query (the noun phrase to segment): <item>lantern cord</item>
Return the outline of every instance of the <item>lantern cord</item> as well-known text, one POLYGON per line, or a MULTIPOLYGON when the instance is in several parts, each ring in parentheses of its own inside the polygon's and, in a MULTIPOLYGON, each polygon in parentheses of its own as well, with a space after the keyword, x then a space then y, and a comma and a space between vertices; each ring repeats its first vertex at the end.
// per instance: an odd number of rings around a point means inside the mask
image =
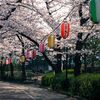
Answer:
MULTIPOLYGON (((73 12, 74 8, 80 6, 80 4, 79 4, 75 6, 74 6, 67 15, 63 20, 64 22, 66 20, 69 15, 73 12)), ((61 24, 61 23, 51 32, 50 33, 50 34, 56 31, 61 24)), ((82 3, 87 4, 89 0, 84 1, 86 2, 84 2, 82 3)), ((71 20, 71 19, 70 18, 70 20, 71 20)))
MULTIPOLYGON (((71 14, 75 7, 73 7, 66 17, 62 20, 65 21, 70 14, 71 14)), ((60 22, 59 25, 51 32, 50 33, 50 34, 54 32, 58 29, 61 24, 60 22)))
POLYGON ((46 39, 50 34, 47 34, 46 37, 45 35, 41 41, 45 41, 46 39))
MULTIPOLYGON (((56 31, 61 24, 60 22, 59 25, 51 32, 49 32, 51 33, 47 35, 40 41, 45 41, 47 37, 51 34, 56 31)), ((71 14, 75 7, 76 7, 78 6, 74 6, 71 10, 63 20, 64 22, 70 14, 71 14)), ((70 20, 71 20, 71 19, 70 18, 70 20)))
MULTIPOLYGON (((63 20, 64 22, 67 18, 72 12, 76 6, 74 6, 71 10, 63 20)), ((50 33, 50 34, 56 31, 61 24, 60 22, 59 25, 51 32, 50 33)))

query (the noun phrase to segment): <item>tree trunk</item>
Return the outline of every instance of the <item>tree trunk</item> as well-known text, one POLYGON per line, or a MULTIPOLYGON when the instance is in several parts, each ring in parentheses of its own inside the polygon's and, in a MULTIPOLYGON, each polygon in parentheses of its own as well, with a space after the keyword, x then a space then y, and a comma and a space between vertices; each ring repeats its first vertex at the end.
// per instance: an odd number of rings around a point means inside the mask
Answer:
POLYGON ((1 71, 1 76, 0 74, 1 79, 4 79, 4 71, 3 67, 4 67, 2 63, 1 65, 1 69, 0 67, 1 71))
POLYGON ((57 63, 55 67, 55 73, 58 74, 56 73, 61 73, 62 71, 61 72, 62 60, 62 54, 59 54, 58 52, 61 52, 61 50, 58 44, 57 44, 57 56, 56 54, 57 63))
POLYGON ((78 53, 75 54, 74 63, 75 61, 74 73, 75 76, 79 76, 81 72, 80 70, 81 68, 81 63, 80 56, 82 56, 78 53))
POLYGON ((88 55, 84 54, 84 71, 87 72, 87 56, 88 55))
POLYGON ((14 79, 14 67, 12 63, 12 59, 11 61, 12 57, 12 53, 9 54, 10 58, 10 69, 11 79, 14 79))
POLYGON ((62 62, 61 64, 62 56, 61 54, 57 54, 57 65, 55 67, 55 74, 63 72, 61 70, 62 62))
POLYGON ((68 54, 66 54, 66 81, 68 78, 68 71, 67 73, 68 67, 68 54))
POLYGON ((14 68, 12 62, 10 65, 11 77, 11 79, 14 79, 14 68))
MULTIPOLYGON (((68 78, 68 71, 67 73, 68 67, 68 54, 66 52, 65 59, 63 62, 63 69, 66 70, 66 81, 68 78)), ((63 51, 67 52, 68 50, 67 46, 66 48, 65 46, 63 51)))
POLYGON ((3 78, 4 80, 4 69, 3 60, 4 58, 2 56, 1 61, 1 76, 0 74, 2 80, 3 78))
MULTIPOLYGON (((22 62, 22 80, 26 80, 26 73, 25 66, 25 62, 22 62)), ((22 44, 22 56, 25 56, 24 44, 22 44)))
MULTIPOLYGON (((79 76, 81 71, 80 68, 81 70, 81 62, 80 57, 81 59, 81 54, 76 52, 74 59, 75 65, 74 70, 74 74, 75 76, 79 76)), ((83 43, 82 38, 83 33, 78 33, 78 37, 77 35, 78 39, 76 43, 76 51, 81 51, 83 47, 83 43)))
MULTIPOLYGON (((26 73, 25 66, 25 62, 22 62, 22 67, 21 65, 22 71, 22 79, 23 81, 26 80, 26 73)), ((22 47, 22 56, 26 56, 25 55, 24 42, 23 43, 22 37, 21 37, 18 35, 16 35, 21 43, 22 47)))
POLYGON ((23 81, 26 80, 26 75, 25 66, 25 62, 22 62, 22 79, 23 81))
POLYGON ((96 53, 94 53, 91 58, 91 60, 92 64, 91 62, 92 71, 93 71, 95 66, 95 56, 94 58, 95 54, 96 53))
POLYGON ((69 63, 68 67, 71 68, 72 68, 71 64, 72 60, 72 55, 69 55, 69 63))

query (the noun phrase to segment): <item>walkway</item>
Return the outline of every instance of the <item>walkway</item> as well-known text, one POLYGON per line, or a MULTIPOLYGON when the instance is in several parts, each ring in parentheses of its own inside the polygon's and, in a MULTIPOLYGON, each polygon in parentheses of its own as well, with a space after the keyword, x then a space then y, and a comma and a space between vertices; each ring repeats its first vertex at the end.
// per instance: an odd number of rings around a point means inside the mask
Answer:
POLYGON ((0 100, 77 100, 73 98, 68 98, 67 96, 60 94, 56 94, 58 93, 51 92, 46 89, 40 88, 33 85, 32 86, 26 85, 22 85, 10 83, 4 82, 0 82, 0 100))

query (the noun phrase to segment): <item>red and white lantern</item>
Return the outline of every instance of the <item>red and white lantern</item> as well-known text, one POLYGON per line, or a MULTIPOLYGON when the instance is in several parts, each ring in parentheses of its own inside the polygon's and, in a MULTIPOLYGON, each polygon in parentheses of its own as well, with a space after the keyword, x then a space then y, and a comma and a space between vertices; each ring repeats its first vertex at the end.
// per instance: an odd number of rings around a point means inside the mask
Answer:
POLYGON ((36 56, 36 50, 33 50, 32 53, 32 58, 34 59, 36 56))
POLYGON ((63 21, 61 24, 61 37, 64 39, 68 38, 70 31, 70 25, 67 21, 63 21))
POLYGON ((9 59, 7 57, 6 59, 6 65, 10 64, 9 63, 9 59))
POLYGON ((9 60, 9 64, 13 63, 12 62, 12 58, 10 56, 9 60))
POLYGON ((42 54, 45 50, 45 46, 44 43, 41 42, 39 45, 39 50, 42 54))

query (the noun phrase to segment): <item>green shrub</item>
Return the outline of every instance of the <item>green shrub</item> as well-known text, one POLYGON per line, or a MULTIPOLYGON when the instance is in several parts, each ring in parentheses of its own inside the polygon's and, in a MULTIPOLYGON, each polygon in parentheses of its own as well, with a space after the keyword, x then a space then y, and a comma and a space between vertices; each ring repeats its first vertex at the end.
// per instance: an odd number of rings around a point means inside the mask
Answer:
MULTIPOLYGON (((67 69, 67 73, 69 74, 73 74, 74 73, 74 69, 67 69)), ((66 70, 61 71, 64 73, 66 73, 66 70)))
POLYGON ((70 94, 77 95, 87 98, 89 100, 99 100, 100 98, 100 74, 84 74, 86 75, 81 75, 76 78, 71 80, 70 82, 70 86, 69 91, 72 93, 70 94))
POLYGON ((60 90, 64 90, 66 87, 64 83, 66 79, 65 76, 65 74, 63 73, 59 74, 58 74, 53 78, 52 85, 51 85, 53 90, 58 90, 56 91, 60 90))
POLYGON ((52 82, 52 86, 51 84, 53 90, 58 90, 67 91, 69 87, 70 83, 69 85, 69 79, 73 77, 73 74, 72 74, 74 70, 72 69, 68 69, 67 73, 68 71, 68 79, 66 81, 66 71, 65 69, 62 73, 56 74, 52 82))
MULTIPOLYGON (((42 82, 41 80, 42 86, 48 86, 52 88, 54 90, 62 90, 66 91, 66 90, 69 86, 68 82, 69 84, 68 80, 66 83, 66 71, 64 70, 63 72, 55 75, 54 72, 50 72, 45 74, 42 78, 42 82)), ((72 73, 73 72, 72 68, 71 70, 68 70, 68 73, 72 73)), ((74 76, 71 74, 69 74, 68 77, 70 77, 70 78, 74 76)))
POLYGON ((65 71, 59 74, 55 75, 54 75, 53 71, 52 73, 48 73, 43 76, 42 81, 42 85, 51 87, 54 90, 58 91, 62 91, 62 90, 67 92, 67 94, 72 95, 77 95, 85 98, 89 100, 100 100, 100 74, 92 73, 87 74, 83 74, 77 77, 74 77, 73 74, 68 74, 68 80, 66 83, 66 78, 65 71))
POLYGON ((49 86, 50 87, 52 83, 54 76, 54 72, 48 72, 50 73, 46 73, 42 78, 42 81, 41 82, 42 86, 49 86))

